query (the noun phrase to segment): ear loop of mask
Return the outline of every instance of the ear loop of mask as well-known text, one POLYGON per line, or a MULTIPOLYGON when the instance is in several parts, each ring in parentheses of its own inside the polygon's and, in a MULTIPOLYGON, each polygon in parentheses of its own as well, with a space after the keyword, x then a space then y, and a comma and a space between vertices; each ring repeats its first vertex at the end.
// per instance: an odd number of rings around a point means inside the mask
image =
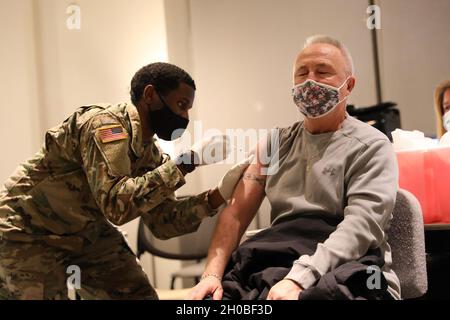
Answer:
POLYGON ((447 130, 445 131, 450 131, 450 110, 445 113, 444 114, 442 119, 443 121, 443 127, 447 130))

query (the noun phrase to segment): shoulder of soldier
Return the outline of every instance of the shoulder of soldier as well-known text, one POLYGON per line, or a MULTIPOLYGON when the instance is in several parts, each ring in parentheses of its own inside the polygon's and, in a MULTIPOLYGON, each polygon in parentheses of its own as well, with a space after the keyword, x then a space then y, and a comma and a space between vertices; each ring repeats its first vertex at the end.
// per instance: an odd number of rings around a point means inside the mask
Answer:
POLYGON ((92 130, 84 130, 86 124, 93 123, 98 126, 99 126, 102 121, 111 123, 120 124, 110 113, 106 112, 112 105, 104 103, 100 104, 86 105, 79 107, 66 119, 61 123, 47 130, 45 140, 46 149, 49 150, 52 144, 59 145, 58 151, 63 149, 72 150, 79 144, 80 138, 84 136, 86 132, 92 130), (101 119, 103 120, 97 120, 97 118, 101 119))
POLYGON ((126 104, 121 105, 111 105, 96 113, 87 119, 81 132, 81 153, 89 166, 97 166, 101 163, 105 163, 108 169, 109 175, 117 177, 125 176, 130 174, 130 160, 128 156, 131 129, 129 119, 126 110, 126 104), (93 147, 98 149, 99 153, 89 151, 93 147))
POLYGON ((94 105, 84 106, 80 108, 78 112, 80 113, 77 120, 78 127, 80 128, 87 125, 92 129, 96 129, 105 125, 109 125, 116 124, 126 125, 127 121, 125 106, 125 104, 119 104, 115 105, 109 104, 96 104, 94 105))
POLYGON ((79 112, 79 115, 77 119, 77 126, 80 130, 87 126, 84 131, 90 131, 98 129, 105 126, 115 125, 119 125, 123 127, 126 131, 129 131, 129 120, 127 116, 126 109, 126 104, 118 104, 114 105, 108 104, 96 104, 94 105, 84 106, 80 108, 77 112, 79 112))
POLYGON ((130 133, 131 129, 126 110, 126 104, 119 104, 115 105, 107 104, 97 104, 95 105, 81 107, 86 109, 78 119, 78 125, 81 131, 82 138, 94 135, 100 133, 109 134, 107 133, 115 134, 119 131, 123 133, 123 137, 128 135, 130 133))

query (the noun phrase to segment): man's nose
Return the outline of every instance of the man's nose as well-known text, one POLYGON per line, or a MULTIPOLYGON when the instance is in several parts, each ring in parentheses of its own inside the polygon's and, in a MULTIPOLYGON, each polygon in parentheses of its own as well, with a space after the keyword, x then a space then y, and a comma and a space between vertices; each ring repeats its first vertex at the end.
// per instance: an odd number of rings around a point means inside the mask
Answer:
POLYGON ((306 81, 307 80, 313 80, 317 82, 319 81, 319 78, 315 72, 312 71, 308 73, 306 81))

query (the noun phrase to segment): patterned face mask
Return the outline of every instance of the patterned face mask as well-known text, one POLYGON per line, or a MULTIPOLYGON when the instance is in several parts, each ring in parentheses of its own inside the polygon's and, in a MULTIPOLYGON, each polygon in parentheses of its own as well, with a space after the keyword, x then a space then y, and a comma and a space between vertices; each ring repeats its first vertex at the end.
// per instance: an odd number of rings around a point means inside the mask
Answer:
POLYGON ((350 77, 348 77, 341 86, 337 88, 332 86, 317 82, 313 80, 307 80, 300 84, 293 87, 292 91, 293 99, 300 112, 309 118, 318 118, 324 116, 332 111, 340 102, 344 101, 348 97, 346 97, 339 101, 339 91, 346 83, 350 77))
POLYGON ((443 124, 444 128, 448 131, 450 131, 450 111, 448 111, 444 114, 443 119, 443 124))

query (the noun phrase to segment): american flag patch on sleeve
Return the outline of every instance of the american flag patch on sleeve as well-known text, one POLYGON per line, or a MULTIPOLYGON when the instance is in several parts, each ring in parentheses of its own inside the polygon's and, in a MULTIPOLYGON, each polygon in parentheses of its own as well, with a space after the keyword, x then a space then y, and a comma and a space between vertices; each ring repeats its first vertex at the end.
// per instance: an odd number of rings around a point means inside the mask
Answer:
POLYGON ((108 126, 102 127, 96 130, 98 130, 98 136, 103 144, 104 143, 120 140, 126 139, 128 135, 124 130, 124 128, 120 125, 112 125, 108 126))

